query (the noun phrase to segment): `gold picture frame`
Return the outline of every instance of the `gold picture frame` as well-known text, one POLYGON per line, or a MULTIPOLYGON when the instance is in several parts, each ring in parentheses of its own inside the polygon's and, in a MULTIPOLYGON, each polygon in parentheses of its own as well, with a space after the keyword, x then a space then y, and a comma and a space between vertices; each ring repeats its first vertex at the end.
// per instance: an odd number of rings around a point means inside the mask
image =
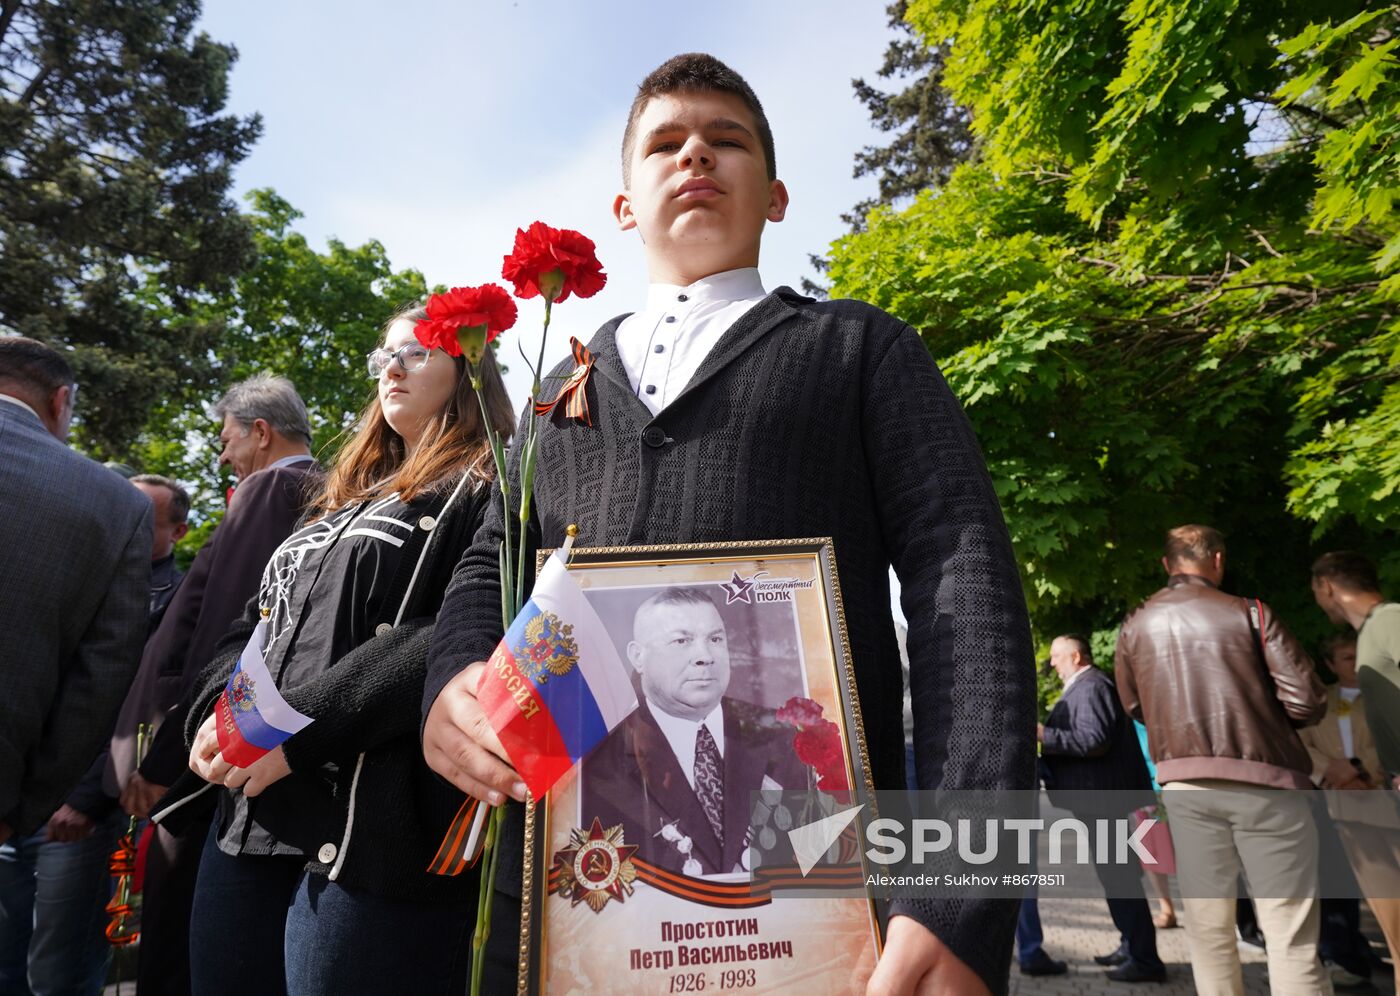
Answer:
MULTIPOLYGON (((543 799, 526 803, 518 993, 743 991, 811 995, 845 992, 874 969, 883 938, 879 907, 866 881, 861 827, 877 815, 832 540, 812 539, 571 549, 568 567, 618 646, 619 655, 633 663, 640 707, 543 799), (667 672, 661 631, 653 644, 640 627, 666 625, 656 603, 694 602, 697 594, 719 614, 720 626, 708 639, 723 648, 723 681, 711 661, 667 672), (718 759, 724 803, 705 806, 693 773, 683 784, 684 722, 666 716, 674 689, 705 707, 727 745, 718 759), (793 829, 851 810, 843 837, 806 868, 795 858, 793 829), (639 932, 657 933, 639 955, 639 932)), ((692 611, 712 619, 704 603, 692 611)))

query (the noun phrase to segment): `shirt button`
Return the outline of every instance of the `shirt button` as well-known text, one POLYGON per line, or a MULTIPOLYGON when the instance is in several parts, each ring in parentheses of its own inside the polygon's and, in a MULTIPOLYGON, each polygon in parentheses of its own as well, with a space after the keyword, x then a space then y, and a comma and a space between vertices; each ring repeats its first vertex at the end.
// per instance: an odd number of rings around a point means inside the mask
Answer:
POLYGON ((418 523, 418 527, 426 531, 432 530, 436 524, 436 519, 431 516, 424 516, 419 519, 418 523))
POLYGON ((319 861, 324 864, 330 864, 334 861, 338 853, 337 847, 332 843, 325 843, 319 848, 317 856, 319 861))
POLYGON ((654 348, 654 352, 659 354, 665 352, 665 346, 662 344, 656 344, 654 348))
POLYGON ((665 321, 668 323, 674 323, 676 320, 675 316, 666 316, 665 321))
POLYGON ((658 426, 649 426, 643 431, 642 436, 643 442, 648 446, 654 448, 659 448, 665 445, 666 439, 666 435, 663 429, 658 426))
POLYGON ((683 294, 679 294, 677 300, 681 302, 685 302, 689 300, 688 295, 681 293, 683 294))
POLYGON ((645 393, 649 395, 653 395, 656 393, 656 389, 655 385, 646 385, 645 389, 645 393))
POLYGON ((388 633, 392 630, 392 625, 386 622, 378 625, 375 629, 375 636, 382 636, 388 633))

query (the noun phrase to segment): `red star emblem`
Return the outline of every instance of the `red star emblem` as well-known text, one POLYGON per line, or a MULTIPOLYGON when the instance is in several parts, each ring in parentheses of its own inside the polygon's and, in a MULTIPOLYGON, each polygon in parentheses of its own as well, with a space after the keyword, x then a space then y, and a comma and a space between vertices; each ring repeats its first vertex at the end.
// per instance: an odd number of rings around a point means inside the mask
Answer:
POLYGON ((554 862, 560 874, 559 894, 571 900, 571 907, 585 902, 594 912, 601 911, 611 898, 621 902, 632 893, 636 872, 631 860, 639 846, 625 844, 621 825, 605 830, 596 816, 587 832, 577 828, 570 831, 570 846, 555 853, 554 862))

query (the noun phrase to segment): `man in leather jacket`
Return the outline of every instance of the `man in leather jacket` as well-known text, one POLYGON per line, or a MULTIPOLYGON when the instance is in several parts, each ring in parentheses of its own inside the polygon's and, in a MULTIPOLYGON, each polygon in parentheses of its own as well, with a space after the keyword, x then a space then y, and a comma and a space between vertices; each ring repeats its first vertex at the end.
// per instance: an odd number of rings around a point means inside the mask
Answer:
POLYGON ((1311 760, 1295 729, 1318 722, 1326 708, 1325 692, 1304 649, 1263 602, 1225 594, 1218 589, 1224 573, 1225 545, 1220 532, 1208 526, 1186 525, 1169 531, 1163 561, 1169 583, 1125 618, 1116 650, 1115 677, 1125 710, 1145 723, 1172 827, 1197 993, 1241 993, 1241 970, 1234 935, 1234 887, 1241 864, 1248 878, 1267 946, 1272 993, 1316 994, 1330 989, 1317 955, 1320 909, 1317 897, 1317 839, 1306 792, 1311 789, 1311 760))

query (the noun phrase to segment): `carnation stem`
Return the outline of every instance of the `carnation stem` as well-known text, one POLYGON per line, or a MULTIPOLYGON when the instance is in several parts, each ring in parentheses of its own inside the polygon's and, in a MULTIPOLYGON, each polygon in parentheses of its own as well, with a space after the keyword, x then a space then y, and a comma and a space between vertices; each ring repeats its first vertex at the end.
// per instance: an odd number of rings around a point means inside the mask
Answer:
MULTIPOLYGON (((531 368, 533 376, 531 399, 528 404, 527 438, 522 451, 521 472, 521 491, 519 513, 521 531, 519 539, 519 557, 515 569, 515 590, 517 594, 523 592, 525 585, 525 563, 527 551, 527 536, 532 498, 536 440, 537 436, 537 419, 533 402, 539 397, 543 362, 552 310, 552 300, 545 294, 545 314, 537 363, 531 368)), ((515 611, 519 612, 519 604, 515 605, 515 611)))
POLYGON ((533 394, 538 397, 542 373, 542 368, 548 332, 551 320, 552 300, 545 296, 545 314, 538 359, 537 363, 533 369, 534 375, 533 394))
POLYGON ((514 576, 512 551, 510 486, 505 464, 505 454, 498 435, 491 423, 481 389, 482 382, 479 370, 468 361, 468 374, 480 409, 484 432, 490 444, 497 480, 502 492, 504 541, 503 546, 504 555, 500 582, 502 589, 503 628, 508 629, 518 609, 513 580, 514 576))
POLYGON ((503 809, 497 808, 492 811, 487 828, 483 853, 490 857, 480 879, 476 922, 473 933, 470 989, 471 996, 480 996, 484 966, 484 949, 489 936, 498 850, 496 846, 503 809))
MULTIPOLYGON (((503 626, 507 631, 520 610, 525 588, 525 567, 536 455, 537 425, 534 403, 540 392, 542 368, 553 301, 545 294, 545 315, 538 360, 531 368, 533 379, 531 396, 527 402, 526 436, 518 447, 520 454, 520 484, 518 557, 512 555, 511 491, 502 450, 498 442, 493 442, 492 450, 502 494, 504 535, 501 557, 501 575, 503 626)), ((485 947, 490 934, 494 887, 499 859, 499 835, 504 816, 504 807, 492 808, 482 853, 485 860, 479 887, 476 924, 473 932, 470 995, 480 996, 485 962, 485 947)), ((477 396, 489 439, 491 431, 484 400, 477 389, 477 396)), ((479 378, 473 369, 473 387, 479 387, 479 378)))

